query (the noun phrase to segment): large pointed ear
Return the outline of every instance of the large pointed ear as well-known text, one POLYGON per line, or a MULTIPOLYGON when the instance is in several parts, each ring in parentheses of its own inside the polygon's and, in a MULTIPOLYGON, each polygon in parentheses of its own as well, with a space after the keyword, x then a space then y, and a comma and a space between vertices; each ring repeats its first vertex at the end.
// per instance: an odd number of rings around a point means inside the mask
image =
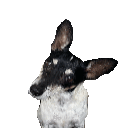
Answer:
POLYGON ((58 27, 56 33, 56 35, 54 41, 51 46, 51 50, 54 51, 56 50, 61 51, 64 49, 69 49, 70 46, 72 42, 73 38, 73 29, 70 21, 68 20, 64 20, 58 27))
POLYGON ((107 74, 114 70, 114 69, 118 63, 118 61, 114 60, 116 59, 108 58, 98 58, 100 59, 89 60, 85 62, 84 62, 86 66, 86 79, 93 79, 94 80, 105 74, 107 74))

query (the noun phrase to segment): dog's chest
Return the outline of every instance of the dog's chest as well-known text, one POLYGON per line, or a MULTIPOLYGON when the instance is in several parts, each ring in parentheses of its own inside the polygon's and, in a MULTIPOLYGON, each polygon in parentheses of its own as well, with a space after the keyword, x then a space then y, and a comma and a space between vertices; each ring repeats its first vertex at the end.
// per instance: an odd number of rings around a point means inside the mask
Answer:
POLYGON ((40 123, 44 125, 52 125, 50 124, 60 127, 67 125, 68 128, 69 126, 72 122, 78 126, 84 120, 87 115, 88 111, 87 104, 88 94, 85 88, 84 88, 83 85, 79 86, 71 93, 62 93, 55 95, 50 98, 43 100, 41 100, 41 104, 37 112, 37 115, 40 123))

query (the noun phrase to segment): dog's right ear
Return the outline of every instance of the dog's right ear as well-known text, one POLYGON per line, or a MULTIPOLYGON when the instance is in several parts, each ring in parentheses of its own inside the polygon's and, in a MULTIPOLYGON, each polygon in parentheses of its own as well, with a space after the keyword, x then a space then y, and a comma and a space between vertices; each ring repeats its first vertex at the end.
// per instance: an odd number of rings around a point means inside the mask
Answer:
POLYGON ((73 38, 73 29, 70 21, 66 19, 58 26, 56 33, 56 35, 54 41, 51 46, 51 50, 54 51, 56 50, 61 51, 66 49, 70 49, 69 48, 72 42, 73 38))

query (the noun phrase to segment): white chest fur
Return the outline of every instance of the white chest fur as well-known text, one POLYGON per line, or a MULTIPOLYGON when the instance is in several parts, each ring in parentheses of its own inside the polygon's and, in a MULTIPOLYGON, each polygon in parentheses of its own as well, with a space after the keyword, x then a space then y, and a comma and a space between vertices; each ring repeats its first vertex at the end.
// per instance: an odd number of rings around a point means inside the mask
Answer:
POLYGON ((87 105, 88 99, 88 95, 87 91, 82 84, 80 85, 78 85, 75 90, 71 93, 61 92, 57 93, 49 98, 41 100, 41 104, 37 112, 37 114, 39 121, 45 128, 49 127, 62 128, 62 127, 67 128, 71 128, 72 126, 73 125, 77 127, 82 127, 84 122, 84 120, 88 113, 88 109, 87 105))

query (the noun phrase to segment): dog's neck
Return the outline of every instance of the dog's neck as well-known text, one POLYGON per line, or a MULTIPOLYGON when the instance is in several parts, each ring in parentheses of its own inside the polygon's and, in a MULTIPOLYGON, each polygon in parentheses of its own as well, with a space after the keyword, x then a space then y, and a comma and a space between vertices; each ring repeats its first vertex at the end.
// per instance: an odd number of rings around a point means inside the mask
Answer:
POLYGON ((66 92, 59 87, 58 88, 54 88, 53 92, 48 98, 44 99, 41 100, 40 108, 39 108, 37 112, 38 115, 37 115, 40 122, 46 125, 47 123, 47 125, 51 123, 56 124, 57 126, 61 125, 60 127, 64 126, 62 125, 67 125, 71 124, 71 122, 77 123, 77 127, 79 127, 79 126, 84 120, 87 115, 87 110, 88 110, 87 106, 87 102, 88 94, 86 90, 83 85, 84 84, 80 84, 71 92, 66 92))
POLYGON ((40 97, 41 101, 45 101, 43 102, 48 101, 59 102, 61 106, 62 105, 64 105, 62 104, 72 101, 70 100, 74 100, 74 98, 78 98, 78 95, 80 97, 82 90, 81 89, 83 85, 83 83, 82 83, 78 84, 78 86, 71 92, 67 92, 60 86, 56 86, 52 88, 48 88, 44 94, 40 97))

